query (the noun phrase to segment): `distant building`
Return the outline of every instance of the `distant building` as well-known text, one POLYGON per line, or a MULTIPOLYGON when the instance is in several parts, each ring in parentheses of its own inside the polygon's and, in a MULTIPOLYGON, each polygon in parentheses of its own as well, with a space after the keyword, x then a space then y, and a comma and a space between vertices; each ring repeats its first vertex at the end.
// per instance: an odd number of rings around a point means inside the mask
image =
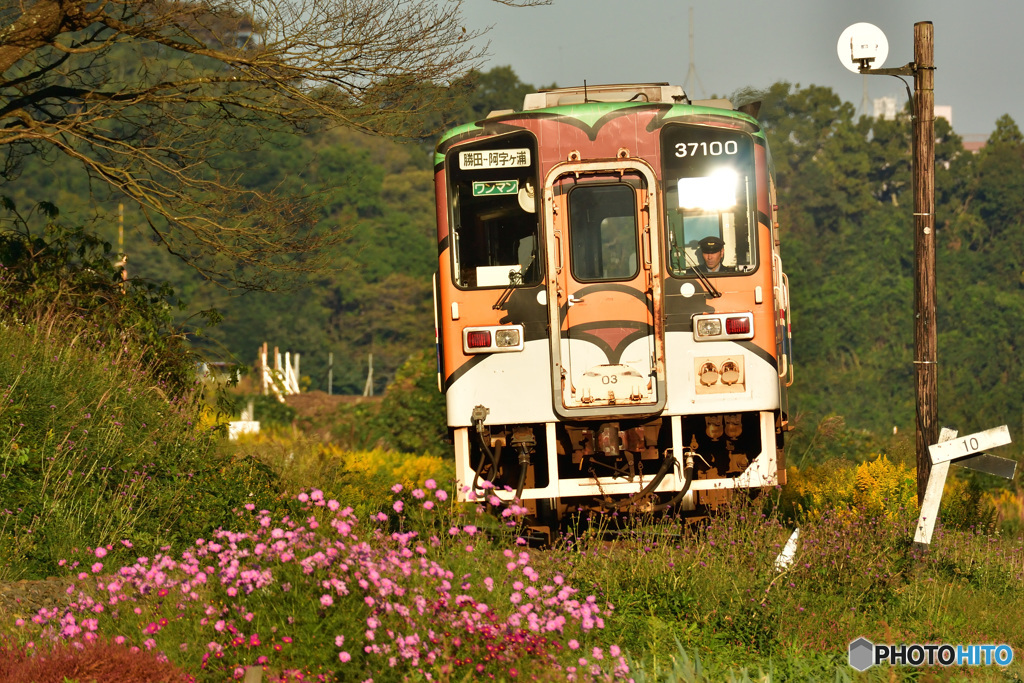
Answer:
POLYGON ((873 103, 874 117, 885 120, 895 120, 898 112, 898 105, 896 96, 884 96, 886 97, 874 98, 873 103))
POLYGON ((986 146, 988 136, 983 134, 965 134, 961 136, 964 150, 976 154, 983 148, 986 146))
MULTIPOLYGON (((886 120, 894 120, 900 110, 897 96, 886 96, 873 99, 874 117, 886 120)), ((988 135, 980 134, 962 134, 963 148, 967 151, 975 154, 985 147, 988 135)), ((953 126, 953 108, 949 105, 935 105, 934 112, 936 118, 945 118, 953 126)))

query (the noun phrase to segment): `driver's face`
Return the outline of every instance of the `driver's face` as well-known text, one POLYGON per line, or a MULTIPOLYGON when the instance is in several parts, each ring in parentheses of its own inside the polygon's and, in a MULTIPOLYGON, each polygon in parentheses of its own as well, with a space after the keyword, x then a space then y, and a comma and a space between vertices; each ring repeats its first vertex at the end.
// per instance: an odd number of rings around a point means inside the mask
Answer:
POLYGON ((722 263, 724 249, 716 252, 702 253, 705 262, 708 269, 714 270, 722 263))

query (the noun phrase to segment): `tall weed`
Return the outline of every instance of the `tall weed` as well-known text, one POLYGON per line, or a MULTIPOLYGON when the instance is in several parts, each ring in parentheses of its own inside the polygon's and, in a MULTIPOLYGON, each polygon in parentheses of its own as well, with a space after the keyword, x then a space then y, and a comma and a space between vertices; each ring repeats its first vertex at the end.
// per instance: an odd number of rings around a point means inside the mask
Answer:
POLYGON ((101 546, 124 548, 123 540, 145 549, 194 539, 195 535, 230 519, 230 509, 249 495, 246 484, 232 488, 243 471, 227 452, 217 449, 217 432, 200 427, 202 402, 200 388, 177 393, 144 362, 145 352, 128 343, 114 347, 100 343, 85 326, 52 316, 26 324, 7 323, 0 341, 0 523, 0 560, 0 578, 55 574, 58 561, 78 548, 101 546))

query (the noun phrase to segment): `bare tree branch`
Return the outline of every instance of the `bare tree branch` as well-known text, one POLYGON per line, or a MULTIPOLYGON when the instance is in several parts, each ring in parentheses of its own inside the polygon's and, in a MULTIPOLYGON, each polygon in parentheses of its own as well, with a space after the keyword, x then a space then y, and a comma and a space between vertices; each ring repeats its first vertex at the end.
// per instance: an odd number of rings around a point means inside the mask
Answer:
MULTIPOLYGON (((445 105, 445 88, 481 63, 485 48, 478 45, 482 32, 465 29, 458 0, 0 0, 0 174, 9 179, 28 159, 60 153, 139 204, 157 240, 207 277, 248 286, 267 287, 269 273, 297 272, 315 267, 339 236, 319 234, 313 229, 318 217, 315 191, 301 195, 245 189, 244 170, 226 162, 232 153, 255 148, 279 132, 304 132, 320 126, 344 126, 379 135, 414 136, 414 123, 445 105)), ((546 0, 494 0, 502 4, 521 6, 546 4, 546 0)))

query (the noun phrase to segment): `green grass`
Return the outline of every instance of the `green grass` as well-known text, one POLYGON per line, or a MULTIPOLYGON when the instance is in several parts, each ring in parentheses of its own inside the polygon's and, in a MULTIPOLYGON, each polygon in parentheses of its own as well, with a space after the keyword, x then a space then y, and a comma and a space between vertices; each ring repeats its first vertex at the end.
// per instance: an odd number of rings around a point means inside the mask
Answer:
POLYGON ((82 548, 110 545, 127 561, 134 557, 121 542, 128 539, 139 551, 150 552, 164 545, 189 543, 197 536, 232 520, 231 509, 247 501, 251 494, 264 494, 273 475, 258 461, 241 461, 223 447, 219 434, 202 420, 202 385, 177 395, 143 363, 144 352, 129 345, 114 349, 97 342, 85 325, 54 324, 53 320, 30 324, 7 324, 0 335, 0 579, 45 577, 57 573, 59 560, 82 548))

